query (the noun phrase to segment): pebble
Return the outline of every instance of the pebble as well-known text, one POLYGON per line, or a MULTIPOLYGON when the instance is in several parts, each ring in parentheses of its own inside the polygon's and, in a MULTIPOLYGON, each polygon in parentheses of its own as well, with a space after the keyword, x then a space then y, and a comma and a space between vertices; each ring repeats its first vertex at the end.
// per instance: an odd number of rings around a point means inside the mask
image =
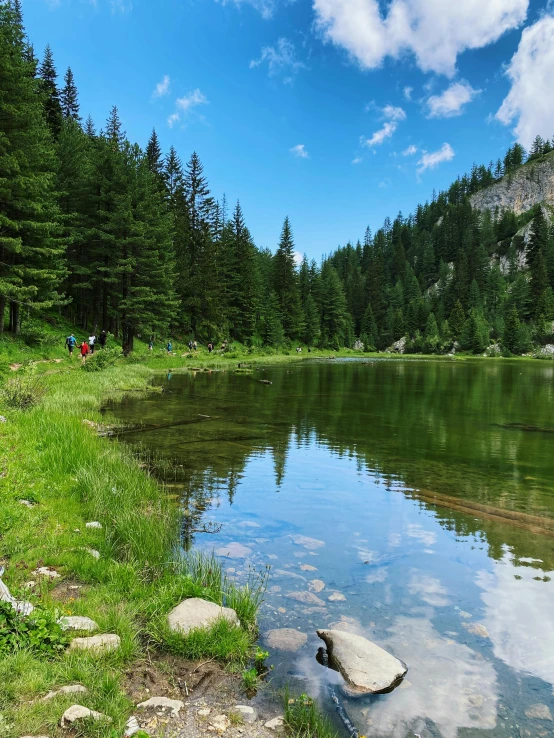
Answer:
POLYGON ((211 709, 207 708, 197 711, 199 712, 197 713, 199 717, 208 717, 211 713, 211 709))
POLYGON ((66 710, 62 716, 60 723, 61 727, 67 727, 80 720, 87 719, 97 721, 104 720, 110 723, 112 719, 100 713, 80 705, 74 705, 67 710, 66 710))
POLYGON ((86 546, 83 550, 97 560, 101 559, 100 558, 100 553, 98 550, 87 547, 86 546))
POLYGON ((35 506, 36 505, 32 502, 31 501, 22 499, 23 500, 19 500, 19 503, 29 508, 34 508, 35 506))
POLYGON ((131 716, 128 721, 125 728, 124 738, 130 738, 140 731, 140 726, 135 716, 131 716))
POLYGON ((223 733, 229 728, 231 724, 229 718, 225 715, 218 715, 213 718, 210 727, 219 733, 223 733))
POLYGON ((242 705, 238 705, 233 708, 233 712, 240 714, 243 719, 244 723, 254 723, 257 719, 257 713, 255 709, 249 706, 242 705))
POLYGON ((103 527, 101 523, 97 521, 86 522, 86 528, 91 529, 102 529, 103 527))
POLYGON ((282 731, 284 728, 284 716, 279 716, 270 720, 265 723, 265 727, 271 730, 278 732, 282 731))
POLYGON ((314 594, 310 592, 290 592, 287 597, 308 605, 314 605, 320 607, 324 607, 325 603, 319 598, 314 594))

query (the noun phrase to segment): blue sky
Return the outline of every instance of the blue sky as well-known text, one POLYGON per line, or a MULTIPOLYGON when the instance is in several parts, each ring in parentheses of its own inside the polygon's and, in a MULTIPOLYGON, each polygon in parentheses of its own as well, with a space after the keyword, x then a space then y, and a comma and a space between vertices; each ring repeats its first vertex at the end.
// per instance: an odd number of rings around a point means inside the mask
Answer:
POLYGON ((316 259, 349 240, 361 239, 367 225, 376 230, 387 215, 406 214, 472 166, 498 158, 517 139, 526 145, 538 134, 554 137, 554 4, 542 0, 225 0, 23 0, 26 26, 38 56, 50 42, 60 76, 71 65, 77 81, 83 116, 91 115, 99 128, 115 103, 129 137, 144 146, 154 126, 166 151, 172 143, 185 162, 195 149, 203 161, 213 194, 240 201, 257 246, 275 248, 285 214, 291 218, 297 249, 316 259))

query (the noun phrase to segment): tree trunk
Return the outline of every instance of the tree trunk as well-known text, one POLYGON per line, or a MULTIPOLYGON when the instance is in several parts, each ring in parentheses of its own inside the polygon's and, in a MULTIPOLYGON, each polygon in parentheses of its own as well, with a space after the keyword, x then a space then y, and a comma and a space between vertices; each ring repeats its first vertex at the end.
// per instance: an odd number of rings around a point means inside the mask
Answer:
POLYGON ((129 355, 133 351, 134 345, 134 329, 132 325, 125 321, 124 319, 122 327, 122 336, 123 352, 125 356, 129 355))
POLYGON ((10 310, 11 314, 10 319, 10 329, 13 334, 18 335, 20 334, 21 325, 20 314, 20 306, 17 302, 12 302, 10 306, 10 310))
POLYGON ((4 326, 5 310, 7 302, 7 298, 3 296, 0 296, 0 334, 4 334, 4 326))

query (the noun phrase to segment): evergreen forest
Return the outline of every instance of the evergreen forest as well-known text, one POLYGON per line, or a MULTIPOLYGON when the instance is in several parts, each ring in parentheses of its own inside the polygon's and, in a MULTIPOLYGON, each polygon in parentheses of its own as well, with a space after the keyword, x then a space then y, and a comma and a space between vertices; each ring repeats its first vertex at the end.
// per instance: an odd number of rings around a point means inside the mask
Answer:
POLYGON ((554 157, 553 144, 538 137, 529 153, 516 143, 501 161, 476 167, 406 217, 400 214, 373 233, 368 228, 360 241, 340 247, 318 263, 305 258, 298 266, 292 224, 285 218, 276 251, 256 247, 239 203, 213 197, 199 156, 194 152, 185 163, 173 147, 164 154, 154 130, 145 148, 128 140, 115 106, 101 127, 81 113, 77 86, 71 68, 60 78, 49 46, 39 61, 24 29, 20 0, 0 0, 0 332, 21 333, 35 317, 62 315, 83 331, 108 330, 122 342, 125 352, 132 351, 135 337, 155 335, 160 341, 172 336, 206 343, 228 339, 250 347, 289 348, 294 345, 383 350, 400 341, 405 352, 446 353, 455 348, 478 354, 491 349, 517 355, 553 341, 554 299, 554 231, 548 210, 539 205, 519 217, 512 212, 481 213, 472 209, 469 196, 534 161, 554 157), (519 232, 529 224, 528 244, 519 232))

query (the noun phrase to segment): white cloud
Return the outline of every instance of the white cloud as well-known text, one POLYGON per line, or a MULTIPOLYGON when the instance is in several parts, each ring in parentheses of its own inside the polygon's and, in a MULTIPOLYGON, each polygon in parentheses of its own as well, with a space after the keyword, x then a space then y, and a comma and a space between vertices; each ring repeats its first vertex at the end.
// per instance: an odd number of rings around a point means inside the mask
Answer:
POLYGON ((398 58, 407 53, 415 55, 418 66, 424 71, 432 71, 452 76, 455 72, 457 56, 466 50, 481 48, 498 40, 505 32, 521 25, 525 20, 530 0, 457 0, 453 3, 442 0, 392 0, 384 17, 381 11, 379 0, 313 0, 316 24, 326 40, 344 48, 365 70, 380 66, 386 57, 398 58))
POLYGON ((433 95, 427 101, 428 117, 435 117, 440 118, 457 116, 462 114, 464 106, 472 100, 481 91, 473 89, 471 85, 465 81, 453 83, 439 95, 433 95))
POLYGON ((421 173, 428 169, 433 169, 443 162, 450 161, 454 158, 455 153, 450 144, 444 143, 440 149, 434 152, 422 152, 422 156, 418 162, 418 172, 421 173))
POLYGON ((224 5, 231 1, 238 6, 240 6, 244 4, 249 5, 258 10, 264 19, 270 19, 274 14, 277 4, 277 0, 218 0, 224 5))
POLYGON ((205 95, 197 88, 181 98, 177 99, 176 104, 179 109, 186 112, 199 105, 207 104, 208 101, 205 95))
POLYGON ((267 63, 268 67, 268 76, 273 77, 283 75, 288 75, 284 80, 290 82, 296 73, 301 69, 305 68, 305 65, 296 58, 295 46, 292 42, 282 37, 278 39, 276 47, 269 46, 262 48, 260 58, 251 61, 249 65, 251 69, 267 63))
POLYGON ((180 121, 182 117, 187 117, 197 106, 208 104, 208 100, 204 94, 198 88, 176 100, 176 105, 177 111, 171 114, 168 118, 168 123, 169 127, 173 127, 176 123, 180 121))
POLYGON ((171 129, 175 124, 177 122, 181 119, 178 113, 172 113, 168 118, 168 124, 171 129))
POLYGON ((124 13, 128 12, 132 10, 132 2, 129 0, 110 0, 111 4, 112 13, 124 13))
POLYGON ((414 145, 410 145, 402 152, 402 156, 412 156, 416 154, 418 150, 416 146, 414 145))
POLYGON ((289 151, 295 156, 299 158, 304 158, 306 159, 310 157, 306 149, 304 144, 299 144, 292 147, 289 151))
POLYGON ((370 148, 380 145, 394 134, 398 126, 398 122, 406 119, 406 113, 402 108, 388 105, 383 108, 382 113, 383 117, 387 119, 382 128, 377 131, 369 138, 361 137, 360 142, 363 146, 370 148))
POLYGON ((413 88, 409 86, 406 86, 403 91, 404 96, 406 99, 410 101, 412 99, 411 95, 412 97, 413 88))
POLYGON ((355 165, 356 165, 362 162, 362 157, 357 156, 357 157, 354 158, 351 163, 355 165))
POLYGON ((304 258, 302 253, 298 251, 295 251, 293 257, 294 255, 294 261, 296 266, 299 267, 302 263, 304 258))
POLYGON ((169 75, 164 75, 162 81, 157 84, 152 94, 152 98, 158 98, 166 96, 170 93, 170 79, 169 75))
POLYGON ((506 72, 512 83, 511 89, 495 117, 506 126, 517 120, 515 132, 518 139, 528 149, 537 134, 550 139, 554 130, 554 97, 551 92, 554 75, 554 17, 547 15, 523 31, 518 49, 512 58, 506 72))

